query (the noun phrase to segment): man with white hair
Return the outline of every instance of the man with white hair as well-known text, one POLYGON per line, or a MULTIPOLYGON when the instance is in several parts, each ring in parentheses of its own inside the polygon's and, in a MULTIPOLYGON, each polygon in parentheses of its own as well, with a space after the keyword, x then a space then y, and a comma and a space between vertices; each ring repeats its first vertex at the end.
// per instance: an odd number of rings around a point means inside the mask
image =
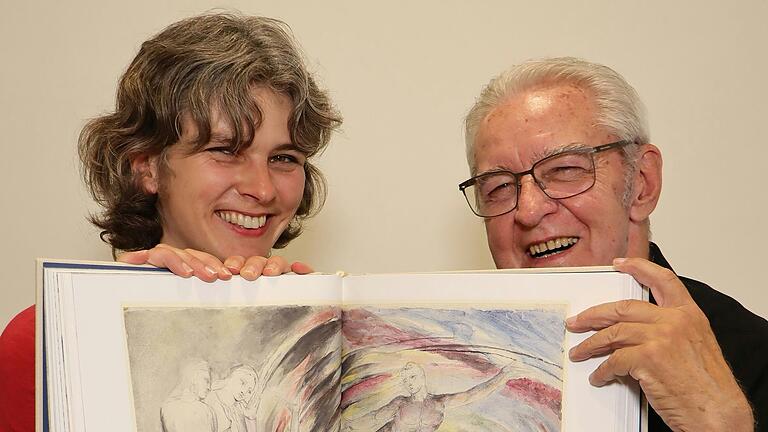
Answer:
POLYGON ((489 82, 466 117, 467 155, 472 177, 459 186, 473 212, 484 219, 489 247, 498 268, 609 265, 636 278, 651 290, 652 302, 626 301, 597 305, 567 320, 569 332, 597 331, 568 353, 572 362, 605 355, 609 356, 590 376, 590 383, 599 387, 625 375, 637 380, 650 402, 649 431, 721 431, 768 430, 768 322, 745 309, 734 300, 697 281, 676 275, 655 244, 650 241, 650 215, 657 204, 662 184, 662 159, 660 150, 650 142, 643 106, 635 90, 618 74, 608 67, 572 58, 556 58, 525 62, 506 71, 489 82))

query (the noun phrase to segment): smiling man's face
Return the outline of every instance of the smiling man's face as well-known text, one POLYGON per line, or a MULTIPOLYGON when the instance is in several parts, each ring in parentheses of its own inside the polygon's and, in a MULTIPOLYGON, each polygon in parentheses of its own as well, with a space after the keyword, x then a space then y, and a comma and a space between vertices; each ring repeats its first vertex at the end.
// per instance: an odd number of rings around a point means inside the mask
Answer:
MULTIPOLYGON (((625 191, 625 165, 620 149, 595 154, 596 180, 594 187, 579 195, 559 200, 548 198, 529 175, 522 178, 517 208, 513 212, 485 220, 489 246, 497 267, 504 268, 610 265, 613 258, 627 256, 637 238, 631 235, 630 209, 621 201, 625 191)), ((595 124, 595 107, 588 93, 570 84, 557 84, 533 88, 511 97, 490 112, 480 124, 475 139, 474 158, 474 174, 500 169, 518 172, 528 170, 535 162, 564 148, 580 144, 592 147, 617 141, 618 138, 595 124)))

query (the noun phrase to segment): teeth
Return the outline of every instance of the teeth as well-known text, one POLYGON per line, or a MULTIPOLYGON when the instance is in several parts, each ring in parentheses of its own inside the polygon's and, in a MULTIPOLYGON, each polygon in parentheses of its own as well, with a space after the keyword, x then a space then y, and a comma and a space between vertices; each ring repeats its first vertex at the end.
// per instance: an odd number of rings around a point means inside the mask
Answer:
POLYGON ((534 256, 565 247, 568 247, 578 242, 578 237, 563 237, 533 245, 529 246, 529 254, 534 256))
POLYGON ((241 213, 229 211, 220 211, 215 214, 226 222, 240 226, 249 229, 254 229, 262 227, 266 222, 266 215, 258 216, 249 216, 241 213))

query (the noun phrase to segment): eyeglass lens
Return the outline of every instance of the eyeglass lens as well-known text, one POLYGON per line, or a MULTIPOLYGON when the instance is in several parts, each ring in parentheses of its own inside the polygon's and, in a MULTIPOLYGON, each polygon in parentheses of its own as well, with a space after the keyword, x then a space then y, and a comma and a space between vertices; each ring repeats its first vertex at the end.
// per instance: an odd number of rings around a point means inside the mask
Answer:
MULTIPOLYGON (((546 195, 553 199, 562 199, 577 195, 591 188, 595 181, 595 170, 592 152, 574 151, 561 153, 542 160, 534 164, 531 171, 533 178, 546 195)), ((473 211, 480 216, 490 217, 506 213, 513 210, 517 206, 519 183, 519 178, 514 174, 507 172, 492 172, 476 178, 473 185, 464 189, 464 193, 473 211)))

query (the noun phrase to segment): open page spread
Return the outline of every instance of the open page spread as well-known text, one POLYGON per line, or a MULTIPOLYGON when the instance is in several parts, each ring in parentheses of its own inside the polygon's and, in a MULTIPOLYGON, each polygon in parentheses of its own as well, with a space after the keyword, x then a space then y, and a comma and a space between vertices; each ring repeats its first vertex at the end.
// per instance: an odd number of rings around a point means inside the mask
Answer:
POLYGON ((601 359, 574 364, 567 359, 567 350, 587 336, 565 332, 565 318, 598 303, 642 297, 642 289, 631 277, 603 269, 561 271, 553 273, 508 272, 279 276, 248 282, 239 278, 211 283, 177 277, 166 272, 102 263, 87 264, 54 262, 41 264, 38 295, 42 308, 38 396, 39 430, 186 431, 460 431, 605 431, 641 429, 640 395, 636 385, 615 383, 599 389, 589 386, 587 377, 601 359))

